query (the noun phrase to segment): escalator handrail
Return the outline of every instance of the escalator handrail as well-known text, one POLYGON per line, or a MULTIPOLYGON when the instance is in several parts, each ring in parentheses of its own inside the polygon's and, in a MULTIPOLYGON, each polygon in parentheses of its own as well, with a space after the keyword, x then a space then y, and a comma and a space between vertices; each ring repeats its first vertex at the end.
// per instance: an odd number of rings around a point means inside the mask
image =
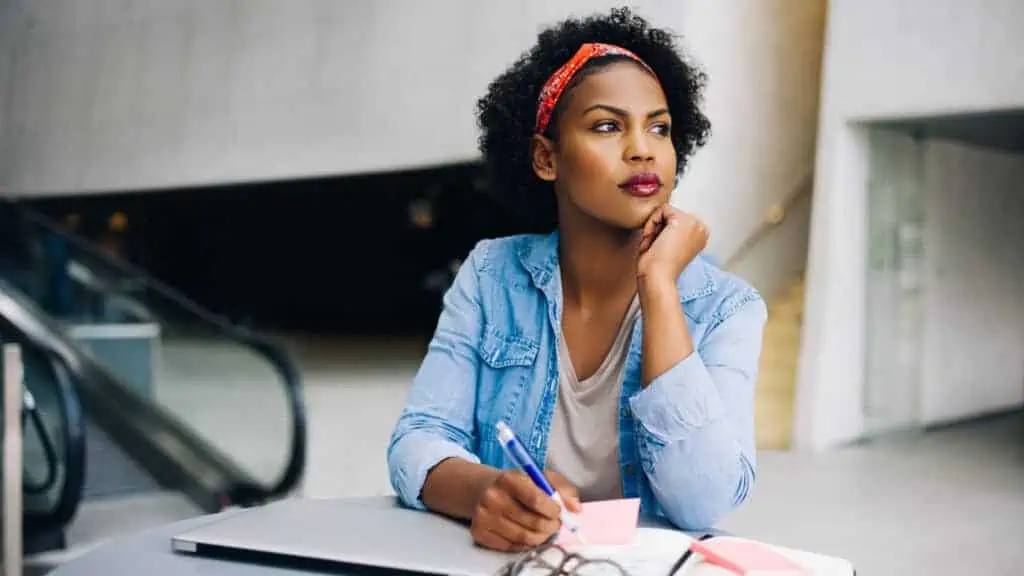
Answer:
POLYGON ((63 440, 65 447, 64 479, 60 497, 52 515, 48 520, 59 522, 61 526, 69 523, 77 511, 83 497, 85 484, 86 460, 85 415, 72 378, 72 371, 60 356, 48 350, 46 353, 58 386, 60 401, 61 417, 65 423, 63 440))
POLYGON ((58 479, 58 471, 61 466, 56 453, 56 449, 33 397, 27 386, 23 384, 22 421, 22 428, 27 429, 26 423, 30 424, 36 432, 43 449, 46 466, 46 474, 43 481, 36 484, 24 479, 22 484, 24 493, 33 495, 44 494, 52 489, 58 479))
POLYGON ((259 488, 265 497, 274 498, 286 495, 298 486, 305 468, 307 427, 305 404, 302 393, 301 380, 297 366, 282 346, 247 328, 233 323, 226 317, 206 309, 179 291, 155 278, 140 268, 96 246, 85 238, 64 230, 46 216, 13 199, 0 198, 16 209, 25 219, 59 236, 80 250, 142 283, 144 288, 180 306, 205 323, 214 327, 225 337, 258 352, 271 364, 282 380, 291 415, 291 446, 288 461, 278 479, 272 486, 259 488))
POLYGON ((45 513, 34 513, 26 511, 24 519, 26 531, 48 528, 56 525, 63 526, 69 523, 76 513, 83 497, 85 478, 86 457, 85 420, 81 402, 71 377, 72 371, 58 354, 44 344, 33 340, 25 336, 1 314, 0 321, 7 328, 6 332, 24 336, 14 340, 22 346, 32 346, 42 351, 49 362, 60 413, 63 447, 64 445, 63 482, 55 504, 52 509, 45 513))

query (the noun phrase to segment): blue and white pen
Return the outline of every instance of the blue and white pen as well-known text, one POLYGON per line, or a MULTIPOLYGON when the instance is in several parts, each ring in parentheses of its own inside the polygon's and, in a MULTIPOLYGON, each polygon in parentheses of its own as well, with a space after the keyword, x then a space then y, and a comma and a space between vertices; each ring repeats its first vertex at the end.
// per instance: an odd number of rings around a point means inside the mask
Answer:
POLYGON ((580 542, 584 541, 579 525, 574 515, 568 511, 560 495, 551 485, 509 426, 500 420, 496 425, 499 441, 510 459, 530 477, 536 485, 557 503, 561 508, 560 518, 563 526, 574 535, 580 542))

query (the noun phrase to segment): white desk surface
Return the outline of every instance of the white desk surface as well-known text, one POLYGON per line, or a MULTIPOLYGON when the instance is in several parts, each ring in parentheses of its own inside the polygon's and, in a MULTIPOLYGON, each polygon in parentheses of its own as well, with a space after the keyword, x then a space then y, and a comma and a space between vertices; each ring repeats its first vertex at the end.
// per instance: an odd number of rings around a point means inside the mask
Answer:
MULTIPOLYGON (((51 572, 51 576, 92 576, 98 574, 109 576, 176 576, 186 574, 228 576, 306 576, 317 573, 308 567, 291 567, 287 565, 268 566, 256 563, 204 557, 175 553, 171 548, 171 537, 246 510, 232 510, 224 512, 181 521, 110 541, 51 572)), ((398 506, 397 500, 390 496, 348 499, 353 505, 392 508, 398 506)), ((364 570, 353 566, 352 573, 379 573, 371 569, 364 570)), ((648 521, 643 521, 644 526, 659 525, 648 521)), ((343 573, 334 567, 329 574, 343 573)))

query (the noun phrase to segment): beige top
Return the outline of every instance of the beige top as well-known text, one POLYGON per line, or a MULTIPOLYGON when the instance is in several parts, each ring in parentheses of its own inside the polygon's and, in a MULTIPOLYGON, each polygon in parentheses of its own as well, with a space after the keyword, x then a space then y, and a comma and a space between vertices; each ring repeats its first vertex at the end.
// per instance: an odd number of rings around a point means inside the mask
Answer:
POLYGON ((633 327, 639 310, 639 298, 634 298, 607 355, 595 373, 583 381, 577 379, 566 343, 562 337, 558 338, 559 384, 558 400, 548 444, 548 467, 562 475, 577 487, 583 501, 602 500, 622 497, 622 489, 619 456, 618 411, 625 366, 633 327))

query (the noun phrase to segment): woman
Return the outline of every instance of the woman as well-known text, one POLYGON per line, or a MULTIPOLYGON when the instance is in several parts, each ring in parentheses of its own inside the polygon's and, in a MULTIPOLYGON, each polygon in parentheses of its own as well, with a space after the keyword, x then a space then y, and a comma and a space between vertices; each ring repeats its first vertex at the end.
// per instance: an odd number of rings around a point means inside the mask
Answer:
POLYGON ((670 36, 623 9, 602 17, 568 21, 541 33, 536 46, 493 82, 478 107, 482 152, 495 189, 530 225, 550 231, 481 241, 470 253, 446 295, 437 328, 393 434, 387 455, 392 484, 404 504, 471 521, 472 537, 484 547, 513 551, 540 544, 558 530, 558 507, 507 461, 493 431, 498 420, 511 426, 575 512, 582 500, 639 497, 643 514, 662 516, 685 530, 709 527, 745 499, 754 481, 755 451, 753 424, 754 389, 766 309, 755 289, 701 257, 709 235, 700 220, 669 205, 669 196, 689 156, 704 143, 710 125, 698 106, 704 77, 679 57, 670 36))

